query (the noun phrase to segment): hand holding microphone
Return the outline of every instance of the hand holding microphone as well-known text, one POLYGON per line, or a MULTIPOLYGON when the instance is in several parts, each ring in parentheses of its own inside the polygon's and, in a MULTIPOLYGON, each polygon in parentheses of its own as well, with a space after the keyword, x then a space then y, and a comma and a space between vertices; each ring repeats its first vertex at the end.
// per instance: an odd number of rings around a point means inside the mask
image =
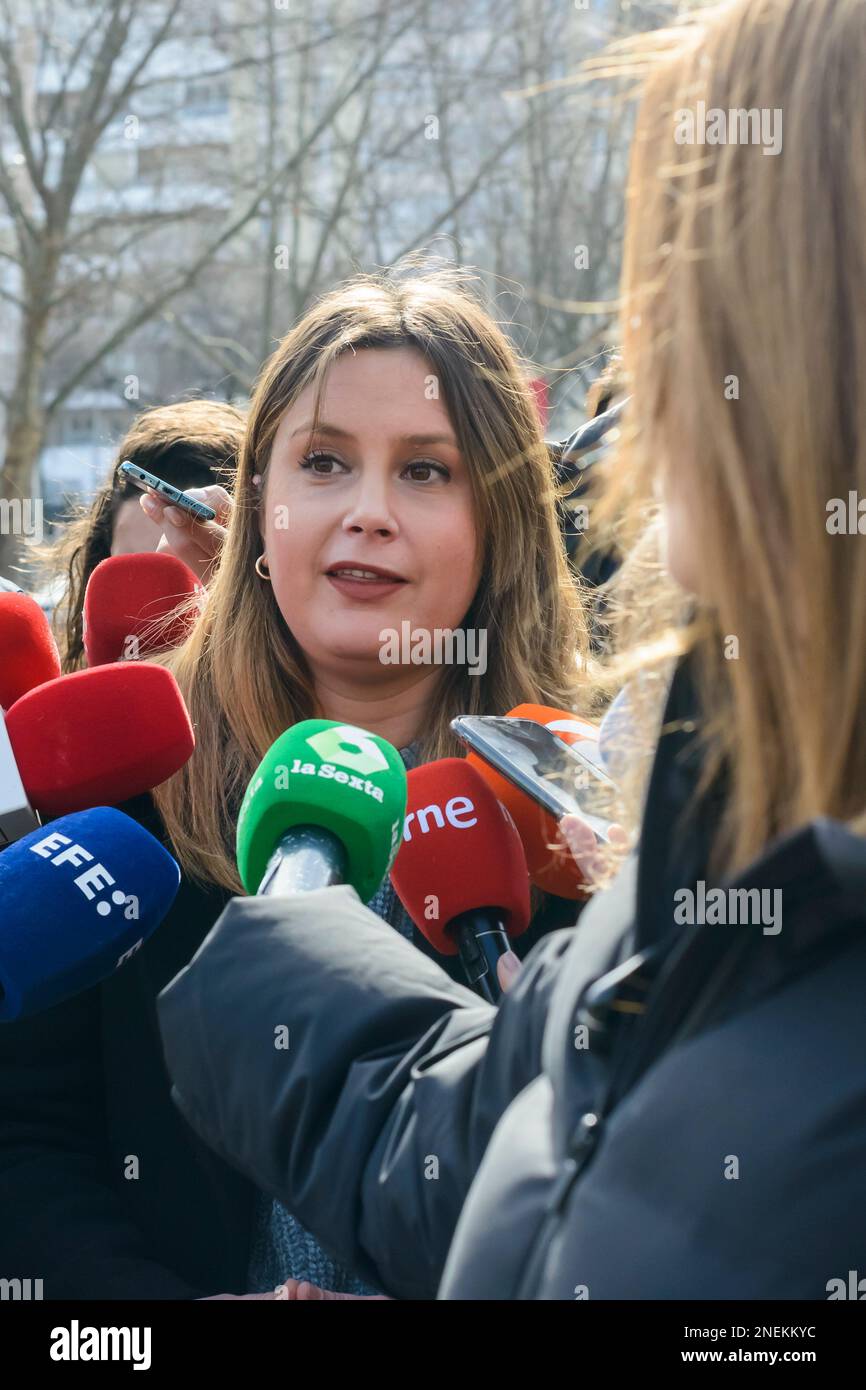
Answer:
MULTIPOLYGON (((591 828, 576 815, 564 815, 559 822, 557 829, 558 837, 570 852, 583 882, 587 882, 598 874, 605 866, 603 857, 599 853, 597 841, 591 828)), ((497 975, 499 984, 503 993, 507 992, 514 984, 522 968, 522 963, 512 950, 497 961, 497 975)), ((623 828, 612 824, 609 829, 609 843, 619 850, 626 850, 629 838, 623 828)))
POLYGON ((414 923, 441 955, 460 955, 468 979, 489 1002, 496 1002, 500 994, 496 962, 510 951, 509 940, 527 929, 530 913, 528 870, 519 836, 509 814, 480 775, 465 759, 443 759, 409 772, 407 813, 402 844, 392 871, 393 886, 414 923))

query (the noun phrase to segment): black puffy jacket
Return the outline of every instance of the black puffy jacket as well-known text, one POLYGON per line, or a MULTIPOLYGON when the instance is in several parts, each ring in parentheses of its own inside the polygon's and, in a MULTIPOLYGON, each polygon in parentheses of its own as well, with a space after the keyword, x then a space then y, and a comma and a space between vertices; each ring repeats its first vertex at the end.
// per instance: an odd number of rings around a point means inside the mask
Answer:
MULTIPOLYGON (((484 1004, 409 947, 362 906, 350 888, 334 888, 294 899, 234 900, 192 960, 159 998, 159 1016, 175 1101, 191 1125, 223 1158, 288 1205, 331 1251, 380 1288, 404 1297, 485 1298, 822 1299, 832 1281, 862 1267, 866 1245, 866 1008, 866 844, 840 824, 820 820, 782 839, 727 888, 781 892, 781 931, 765 925, 677 925, 674 894, 701 881, 704 843, 714 812, 711 798, 681 826, 695 767, 690 733, 681 726, 661 738, 647 803, 640 853, 584 912, 577 929, 559 931, 537 945, 498 1011, 484 1004), (289 1049, 274 1048, 274 1028, 289 1028, 289 1049)), ((667 721, 675 725, 681 697, 675 680, 667 721)))

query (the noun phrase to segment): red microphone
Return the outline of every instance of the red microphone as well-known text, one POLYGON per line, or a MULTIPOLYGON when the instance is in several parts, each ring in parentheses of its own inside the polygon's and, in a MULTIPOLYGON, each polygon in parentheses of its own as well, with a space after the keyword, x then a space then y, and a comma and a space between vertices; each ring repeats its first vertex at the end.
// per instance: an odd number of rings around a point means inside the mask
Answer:
POLYGON ((11 707, 5 716, 6 734, 29 801, 43 816, 51 817, 99 806, 112 806, 154 788, 178 771, 191 755, 195 745, 193 728, 177 682, 168 670, 148 663, 119 663, 64 675, 30 690, 11 707))
POLYGON ((412 920, 439 953, 452 956, 459 953, 468 978, 490 1002, 496 1002, 500 994, 495 961, 510 949, 508 941, 528 928, 530 912, 527 866, 520 839, 511 817, 481 777, 463 758, 436 761, 408 772, 408 797, 403 839, 390 875, 395 889, 412 920))
POLYGON ((60 675, 60 659, 47 617, 37 602, 27 594, 5 591, 0 593, 0 707, 7 709, 32 688, 60 675))
POLYGON ((190 632, 204 606, 206 591, 191 570, 179 558, 163 552, 110 556, 95 567, 86 587, 83 614, 83 641, 88 666, 93 667, 126 659, 138 660, 181 644, 190 632), (190 598, 197 600, 193 607, 188 602, 190 598))
MULTIPOLYGON (((586 896, 583 876, 570 851, 561 841, 555 819, 537 803, 504 778, 475 753, 469 753, 466 760, 478 771, 494 794, 508 810, 518 830, 532 883, 546 892, 567 899, 578 899, 586 896)), ((533 704, 523 704, 507 712, 507 717, 530 719, 548 728, 566 743, 579 747, 586 745, 585 751, 591 756, 597 750, 598 728, 569 712, 533 704)))

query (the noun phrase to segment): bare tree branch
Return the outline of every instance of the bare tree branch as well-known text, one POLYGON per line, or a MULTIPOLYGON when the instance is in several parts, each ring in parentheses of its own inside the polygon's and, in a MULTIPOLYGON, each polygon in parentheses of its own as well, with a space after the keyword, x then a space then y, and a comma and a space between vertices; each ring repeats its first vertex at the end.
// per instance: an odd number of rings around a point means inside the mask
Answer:
POLYGON ((400 26, 377 47, 368 62, 359 71, 352 82, 328 105, 301 144, 278 168, 247 204, 195 258, 186 268, 155 295, 141 303, 106 336, 54 392, 47 407, 48 414, 52 414, 77 386, 106 355, 165 307, 171 299, 193 284, 203 269, 215 259, 219 252, 256 214, 270 191, 284 181, 354 95, 364 84, 381 63, 383 54, 411 25, 415 14, 411 10, 400 26))
POLYGON ((163 22, 155 30, 119 91, 100 114, 100 107, 107 91, 117 62, 126 42, 135 11, 134 0, 124 14, 124 0, 113 0, 112 17, 91 69, 87 92, 88 98, 79 111, 74 135, 65 145, 56 195, 60 220, 66 222, 85 167, 101 135, 128 98, 128 94, 135 80, 167 37, 180 7, 181 0, 172 0, 163 22))
MULTIPOLYGON (((34 149, 30 134, 21 79, 10 41, 0 36, 0 55, 6 79, 5 101, 9 118, 23 156, 32 185, 42 201, 47 217, 49 211, 50 195, 44 181, 44 158, 38 158, 34 149)), ((3 7, 8 24, 12 27, 12 20, 5 0, 3 7)))

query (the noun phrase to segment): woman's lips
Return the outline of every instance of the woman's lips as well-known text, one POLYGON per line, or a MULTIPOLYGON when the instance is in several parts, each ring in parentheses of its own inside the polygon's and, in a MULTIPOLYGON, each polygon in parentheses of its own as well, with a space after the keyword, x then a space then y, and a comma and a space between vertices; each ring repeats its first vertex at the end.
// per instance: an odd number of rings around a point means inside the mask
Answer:
POLYGON ((326 578, 338 592, 348 598, 363 602, 369 602, 389 597, 406 584, 405 580, 371 579, 326 574, 326 578))

